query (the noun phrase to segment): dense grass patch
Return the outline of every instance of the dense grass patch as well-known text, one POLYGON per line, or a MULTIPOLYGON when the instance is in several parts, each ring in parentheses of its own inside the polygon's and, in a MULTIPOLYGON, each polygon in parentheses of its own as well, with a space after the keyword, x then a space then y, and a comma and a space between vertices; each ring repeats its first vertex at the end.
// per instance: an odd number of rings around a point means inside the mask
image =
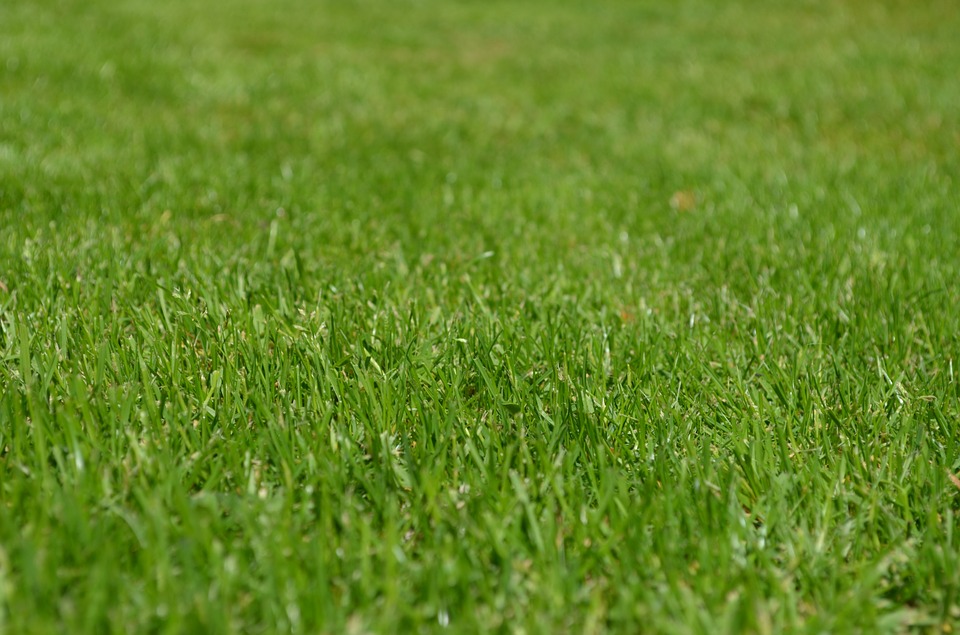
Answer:
POLYGON ((0 632, 643 632, 895 632, 955 628, 960 622, 960 310, 958 225, 960 16, 951 2, 477 2, 29 1, 0 6, 0 632))

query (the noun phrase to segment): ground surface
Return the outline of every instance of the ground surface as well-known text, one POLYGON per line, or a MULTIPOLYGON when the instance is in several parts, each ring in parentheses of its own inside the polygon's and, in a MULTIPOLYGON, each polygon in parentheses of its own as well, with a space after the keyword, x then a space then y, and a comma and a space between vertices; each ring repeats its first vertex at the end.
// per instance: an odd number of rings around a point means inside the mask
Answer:
POLYGON ((0 631, 8 633, 354 632, 889 632, 957 629, 960 610, 960 387, 958 197, 960 166, 960 15, 954 2, 388 2, 26 1, 0 3, 0 631))

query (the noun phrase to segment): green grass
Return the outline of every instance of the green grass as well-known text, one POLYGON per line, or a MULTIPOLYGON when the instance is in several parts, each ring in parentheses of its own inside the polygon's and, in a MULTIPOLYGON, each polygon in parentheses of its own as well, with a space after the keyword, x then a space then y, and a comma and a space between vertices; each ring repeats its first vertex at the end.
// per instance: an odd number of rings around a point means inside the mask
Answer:
POLYGON ((300 1, 26 0, 0 3, 0 633, 263 633, 466 632, 621 633, 947 632, 960 626, 960 468, 960 152, 960 14, 952 1, 712 2, 300 1))

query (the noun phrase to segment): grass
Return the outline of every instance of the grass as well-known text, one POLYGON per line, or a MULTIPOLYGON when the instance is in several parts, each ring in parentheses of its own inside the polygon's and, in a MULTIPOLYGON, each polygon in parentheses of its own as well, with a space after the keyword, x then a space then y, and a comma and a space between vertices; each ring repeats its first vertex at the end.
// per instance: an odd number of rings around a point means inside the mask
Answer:
POLYGON ((522 2, 329 2, 28 0, 0 5, 0 574, 0 633, 625 632, 699 633, 950 632, 960 626, 960 311, 958 222, 960 16, 951 2, 522 2))

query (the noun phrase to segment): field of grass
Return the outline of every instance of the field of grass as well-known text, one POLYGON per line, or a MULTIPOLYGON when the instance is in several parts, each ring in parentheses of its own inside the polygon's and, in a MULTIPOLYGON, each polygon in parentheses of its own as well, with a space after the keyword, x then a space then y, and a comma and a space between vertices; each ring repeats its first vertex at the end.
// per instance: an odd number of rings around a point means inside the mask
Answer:
POLYGON ((621 633, 956 632, 960 626, 960 60, 960 13, 954 1, 498 1, 16 0, 0 3, 0 633, 351 633, 410 632, 621 633))

